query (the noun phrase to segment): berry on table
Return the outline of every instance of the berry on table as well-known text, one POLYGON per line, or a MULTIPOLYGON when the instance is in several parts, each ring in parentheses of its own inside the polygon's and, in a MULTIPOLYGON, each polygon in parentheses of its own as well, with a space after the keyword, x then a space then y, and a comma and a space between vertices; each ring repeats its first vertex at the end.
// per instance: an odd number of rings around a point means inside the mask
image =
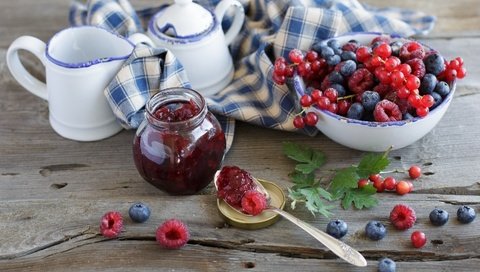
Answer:
POLYGON ((400 230, 404 230, 408 229, 412 227, 416 221, 416 215, 414 210, 408 206, 403 204, 397 204, 392 210, 390 213, 390 219, 391 223, 395 226, 396 229, 400 230))
POLYGON ((119 235, 123 228, 123 220, 122 216, 119 212, 115 211, 111 211, 104 214, 101 219, 100 226, 100 232, 104 237, 111 238, 115 238, 119 235))
POLYGON ((348 230, 348 227, 346 222, 342 220, 336 219, 338 220, 334 220, 330 221, 327 225, 326 232, 330 235, 338 239, 342 238, 343 237, 347 234, 348 230))
POLYGON ((389 258, 383 258, 379 260, 378 267, 378 272, 395 272, 396 270, 396 263, 392 260, 389 258))
POLYGON ((263 212, 267 207, 267 201, 265 195, 255 190, 251 190, 246 192, 242 198, 241 203, 242 210, 246 213, 252 215, 257 215, 263 212))
POLYGON ((150 216, 151 212, 149 207, 146 204, 140 202, 133 204, 129 209, 129 215, 133 222, 142 223, 148 220, 150 216))
POLYGON ((476 215, 475 210, 469 206, 463 205, 457 211, 457 218, 460 223, 466 224, 470 223, 475 220, 476 215))
POLYGON ((186 225, 181 221, 177 219, 169 219, 157 228, 156 233, 156 240, 159 244, 165 248, 170 249, 178 249, 184 246, 188 241, 190 237, 189 231, 186 225))
POLYGON ((384 186, 386 190, 395 190, 397 183, 396 179, 394 177, 388 176, 389 177, 385 178, 384 182, 384 186))
POLYGON ((368 185, 369 184, 369 180, 367 179, 359 179, 357 183, 358 188, 360 188, 360 189, 368 185))
POLYGON ((410 178, 415 179, 420 177, 421 175, 421 169, 420 167, 416 165, 412 165, 409 169, 408 171, 410 178))
POLYGON ((369 221, 366 226, 365 229, 365 233, 368 238, 372 240, 376 241, 380 240, 384 238, 387 232, 387 231, 384 225, 381 223, 377 221, 369 221))
POLYGON ((426 243, 427 241, 426 236, 423 232, 419 231, 414 231, 411 235, 411 240, 412 244, 415 248, 419 248, 423 247, 426 243))
POLYGON ((436 208, 430 212, 429 217, 431 223, 435 226, 441 226, 445 224, 448 220, 449 219, 449 215, 447 211, 446 211, 442 209, 436 208))

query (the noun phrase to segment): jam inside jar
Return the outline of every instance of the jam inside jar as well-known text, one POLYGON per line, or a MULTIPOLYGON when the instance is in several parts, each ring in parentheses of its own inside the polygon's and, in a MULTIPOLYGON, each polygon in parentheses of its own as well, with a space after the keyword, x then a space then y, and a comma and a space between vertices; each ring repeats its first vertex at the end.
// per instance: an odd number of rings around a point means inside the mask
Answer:
POLYGON ((204 98, 196 91, 184 88, 169 88, 161 91, 151 97, 146 106, 146 118, 138 128, 134 139, 133 148, 134 161, 137 169, 142 177, 148 182, 167 193, 175 195, 184 195, 193 194, 203 189, 213 180, 215 172, 220 168, 224 155, 226 144, 225 136, 215 116, 208 111, 204 98))

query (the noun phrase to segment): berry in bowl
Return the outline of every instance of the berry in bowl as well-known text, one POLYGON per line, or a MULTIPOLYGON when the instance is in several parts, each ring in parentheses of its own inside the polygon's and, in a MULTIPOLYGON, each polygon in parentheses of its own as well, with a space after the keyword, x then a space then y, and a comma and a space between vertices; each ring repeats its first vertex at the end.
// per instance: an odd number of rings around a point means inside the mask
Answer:
POLYGON ((315 43, 307 53, 297 49, 290 50, 287 58, 280 57, 275 60, 273 79, 277 84, 288 84, 298 98, 298 105, 302 107, 301 113, 296 116, 293 123, 297 129, 306 126, 316 126, 321 132, 334 141, 345 146, 362 151, 381 152, 390 148, 399 149, 414 143, 432 130, 444 115, 451 102, 455 89, 457 79, 462 78, 467 74, 460 57, 447 61, 440 53, 429 47, 416 41, 393 35, 374 33, 352 33, 315 43))

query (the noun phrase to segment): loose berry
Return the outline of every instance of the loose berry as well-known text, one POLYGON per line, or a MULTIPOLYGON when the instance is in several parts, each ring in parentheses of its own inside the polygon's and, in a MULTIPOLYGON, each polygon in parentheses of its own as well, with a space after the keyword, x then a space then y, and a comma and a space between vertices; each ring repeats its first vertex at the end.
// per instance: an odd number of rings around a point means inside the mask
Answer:
POLYGON ((415 179, 420 177, 421 175, 421 169, 420 167, 416 165, 412 165, 409 169, 408 171, 410 178, 415 179))
POLYGON ((376 241, 380 240, 384 238, 387 232, 387 231, 384 225, 381 223, 377 221, 369 221, 366 226, 365 229, 365 233, 368 238, 372 240, 376 241))
POLYGON ((429 217, 431 223, 436 226, 441 226, 445 224, 448 220, 449 219, 449 215, 447 211, 446 211, 442 209, 436 208, 430 212, 429 217))
POLYGON ((475 211, 473 208, 463 205, 465 206, 461 206, 457 211, 457 217, 458 221, 464 224, 466 224, 470 223, 475 219, 476 215, 475 211))
POLYGON ((422 232, 418 231, 414 231, 411 235, 411 240, 412 244, 415 248, 419 248, 423 247, 426 243, 427 240, 425 234, 422 232))
POLYGON ((188 242, 190 235, 187 226, 181 221, 177 219, 169 219, 157 228, 156 233, 156 240, 159 244, 165 248, 170 249, 178 249, 184 246, 188 242))
POLYGON ((255 190, 251 190, 246 192, 242 198, 241 203, 242 210, 246 213, 252 215, 257 215, 263 212, 267 207, 267 201, 265 195, 255 190))
POLYGON ((122 216, 119 212, 115 211, 111 211, 104 214, 101 219, 100 226, 100 232, 104 237, 111 238, 115 238, 119 235, 123 228, 123 220, 122 216))
POLYGON ((372 174, 370 175, 369 176, 369 180, 373 182, 377 181, 380 180, 378 181, 383 181, 383 179, 381 175, 379 174, 372 174))
POLYGON ((384 182, 384 186, 386 190, 395 190, 397 184, 396 179, 390 176, 386 178, 385 178, 384 182))
POLYGON ((384 99, 376 104, 374 111, 374 115, 375 121, 380 122, 394 121, 398 121, 402 120, 402 113, 400 110, 398 105, 393 102, 384 99))
POLYGON ((392 210, 390 213, 390 219, 391 223, 395 226, 396 229, 401 230, 405 230, 411 228, 414 224, 416 220, 416 215, 414 210, 408 206, 403 204, 397 204, 392 210))
POLYGON ((316 113, 312 112, 308 112, 303 118, 304 119, 304 123, 309 126, 314 126, 316 125, 318 121, 318 117, 316 113))
POLYGON ((410 188, 409 184, 405 181, 402 180, 397 183, 395 187, 396 193, 400 195, 404 195, 410 192, 411 191, 410 188))
POLYGON ((369 180, 367 179, 359 179, 357 183, 358 188, 362 188, 368 185, 369 184, 369 180))
POLYGON ((129 209, 129 215, 133 222, 142 223, 148 220, 150 216, 151 212, 149 207, 146 204, 140 202, 133 204, 129 209))
POLYGON ((378 266, 378 272, 395 272, 396 270, 396 263, 392 260, 388 258, 383 258, 379 261, 378 266))
POLYGON ((378 179, 373 182, 373 187, 376 188, 377 192, 380 193, 384 191, 385 189, 384 181, 382 179, 378 179))
POLYGON ((345 221, 336 219, 338 220, 333 220, 328 223, 327 225, 326 232, 330 235, 338 239, 342 238, 343 237, 347 234, 348 230, 348 227, 345 221))

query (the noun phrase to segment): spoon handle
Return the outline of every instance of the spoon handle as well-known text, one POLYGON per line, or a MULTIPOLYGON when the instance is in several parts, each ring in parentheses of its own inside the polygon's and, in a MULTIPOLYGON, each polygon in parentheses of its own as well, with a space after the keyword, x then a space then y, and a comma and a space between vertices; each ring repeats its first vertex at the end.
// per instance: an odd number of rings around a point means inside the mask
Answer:
POLYGON ((275 207, 268 207, 268 210, 276 213, 287 219, 296 225, 304 230, 328 248, 334 253, 341 258, 350 263, 356 266, 364 267, 367 266, 367 262, 363 256, 356 250, 339 240, 318 229, 307 223, 284 211, 275 207))

